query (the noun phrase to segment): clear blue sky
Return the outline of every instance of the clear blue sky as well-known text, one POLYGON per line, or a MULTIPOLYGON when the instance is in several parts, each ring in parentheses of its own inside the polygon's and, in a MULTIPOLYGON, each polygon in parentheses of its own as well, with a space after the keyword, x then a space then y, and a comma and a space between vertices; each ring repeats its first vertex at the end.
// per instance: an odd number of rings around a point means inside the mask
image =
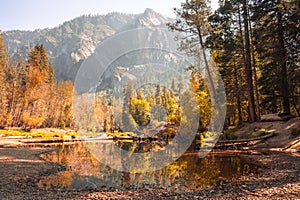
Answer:
MULTIPOLYGON (((0 10, 0 30, 4 31, 16 29, 25 30, 30 30, 55 27, 64 22, 84 14, 106 14, 115 11, 125 13, 130 13, 134 14, 141 13, 147 8, 151 8, 157 12, 169 17, 175 17, 173 10, 174 7, 180 7, 180 3, 185 0, 2 0, 0 10)), ((216 5, 217 0, 213 0, 213 4, 216 5)))

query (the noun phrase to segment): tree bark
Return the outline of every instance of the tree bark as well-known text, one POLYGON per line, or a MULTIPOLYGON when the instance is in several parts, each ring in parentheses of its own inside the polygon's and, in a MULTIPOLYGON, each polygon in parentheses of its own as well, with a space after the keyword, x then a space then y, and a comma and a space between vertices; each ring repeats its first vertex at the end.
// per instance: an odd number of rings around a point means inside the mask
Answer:
POLYGON ((238 81, 237 67, 235 65, 234 70, 235 85, 236 95, 237 104, 238 116, 238 125, 241 125, 243 121, 242 116, 242 109, 241 105, 240 92, 238 81))
MULTIPOLYGON (((238 117, 238 124, 239 126, 242 122, 243 121, 242 116, 242 110, 240 96, 238 82, 238 76, 236 67, 234 68, 235 82, 235 86, 237 98, 238 117)), ((242 31, 242 25, 241 18, 240 7, 238 7, 238 15, 239 21, 240 37, 240 41, 242 46, 241 50, 242 52, 243 60, 244 68, 245 66, 246 61, 245 57, 244 42, 242 31)))
POLYGON ((260 109, 260 105, 259 107, 260 101, 258 89, 258 83, 256 67, 255 53, 254 44, 253 40, 254 38, 251 25, 251 21, 249 18, 249 24, 251 40, 251 51, 252 59, 253 71, 254 85, 255 97, 255 101, 257 116, 257 120, 260 121, 260 115, 261 117, 260 109))
POLYGON ((200 26, 197 26, 198 35, 200 43, 202 49, 202 53, 205 64, 205 68, 207 72, 208 78, 209 83, 211 88, 213 97, 211 98, 216 98, 216 93, 214 84, 211 73, 207 58, 205 51, 203 39, 200 26))
POLYGON ((243 10, 244 26, 245 35, 244 33, 245 42, 245 67, 247 82, 248 102, 249 112, 248 114, 249 122, 254 122, 258 119, 256 119, 255 105, 254 101, 253 82, 252 73, 251 60, 250 43, 249 30, 248 19, 247 4, 247 0, 243 0, 243 10))
POLYGON ((279 62, 280 65, 281 89, 283 103, 282 104, 284 112, 285 113, 290 114, 290 110, 289 91, 289 86, 287 78, 287 69, 286 65, 287 55, 284 42, 284 35, 282 18, 282 14, 280 10, 278 8, 277 10, 277 20, 278 24, 277 28, 278 34, 280 53, 281 58, 278 58, 280 63, 279 62))

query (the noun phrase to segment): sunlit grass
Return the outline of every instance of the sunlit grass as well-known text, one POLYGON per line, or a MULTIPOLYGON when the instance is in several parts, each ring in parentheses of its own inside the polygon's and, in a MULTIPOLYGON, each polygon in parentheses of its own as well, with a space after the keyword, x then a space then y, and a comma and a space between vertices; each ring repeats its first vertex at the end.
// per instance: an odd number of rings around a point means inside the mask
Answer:
POLYGON ((125 137, 123 136, 132 137, 136 137, 137 135, 133 132, 116 132, 114 133, 105 133, 109 136, 122 137, 122 136, 125 137))
POLYGON ((77 137, 77 133, 75 132, 57 133, 59 132, 29 132, 19 129, 10 129, 6 130, 0 130, 0 134, 8 136, 17 136, 24 137, 41 138, 62 138, 69 137, 73 138, 73 139, 77 137))

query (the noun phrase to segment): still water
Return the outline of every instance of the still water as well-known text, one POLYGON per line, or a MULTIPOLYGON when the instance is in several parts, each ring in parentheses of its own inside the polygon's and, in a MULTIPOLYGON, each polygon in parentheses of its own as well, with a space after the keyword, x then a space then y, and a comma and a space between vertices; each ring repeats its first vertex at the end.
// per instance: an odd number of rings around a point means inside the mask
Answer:
MULTIPOLYGON (((171 164, 165 167, 155 171, 140 173, 132 173, 115 170, 99 162, 99 160, 89 149, 85 143, 78 143, 70 145, 61 145, 58 150, 48 153, 41 156, 48 161, 55 162, 66 166, 66 170, 57 173, 46 177, 38 182, 38 187, 45 189, 61 188, 78 189, 103 188, 156 188, 158 187, 185 191, 217 186, 221 179, 225 179, 229 180, 234 177, 244 175, 257 175, 259 170, 257 166, 249 164, 237 156, 216 156, 210 155, 202 158, 196 153, 185 154, 171 164)), ((111 147, 111 144, 107 144, 103 143, 101 147, 111 147)), ((146 166, 149 161, 145 159, 141 162, 146 166)), ((163 149, 157 149, 157 151, 163 151, 163 149)))

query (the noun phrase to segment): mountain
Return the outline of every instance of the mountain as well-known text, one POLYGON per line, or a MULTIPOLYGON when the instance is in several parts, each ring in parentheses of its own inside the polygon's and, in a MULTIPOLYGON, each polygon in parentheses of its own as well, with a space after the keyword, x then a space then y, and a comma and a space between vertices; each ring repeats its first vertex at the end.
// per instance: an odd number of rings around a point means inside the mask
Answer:
MULTIPOLYGON (((150 9, 146 9, 144 13, 135 15, 118 13, 112 13, 105 15, 93 15, 81 16, 70 21, 65 22, 57 27, 49 29, 45 29, 32 31, 24 31, 16 30, 3 32, 4 39, 8 52, 11 57, 11 60, 16 60, 27 57, 30 50, 37 44, 43 44, 46 48, 50 60, 53 64, 55 68, 55 72, 57 79, 70 80, 74 80, 78 70, 84 60, 88 58, 95 50, 99 44, 106 39, 119 33, 141 27, 158 27, 165 28, 167 22, 173 21, 150 9)), ((162 37, 158 35, 157 37, 162 37)))

